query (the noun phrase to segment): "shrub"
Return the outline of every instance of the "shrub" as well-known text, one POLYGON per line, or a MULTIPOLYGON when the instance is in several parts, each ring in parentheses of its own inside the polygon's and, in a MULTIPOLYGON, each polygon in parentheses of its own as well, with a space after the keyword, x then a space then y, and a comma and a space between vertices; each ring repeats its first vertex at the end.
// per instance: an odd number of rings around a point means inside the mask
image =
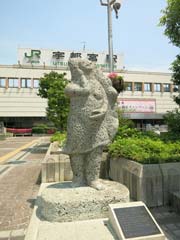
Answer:
POLYGON ((45 134, 46 133, 46 129, 42 127, 38 126, 36 126, 32 128, 32 133, 39 134, 45 134))
POLYGON ((179 134, 180 136, 180 111, 179 109, 175 109, 175 110, 167 112, 164 116, 164 118, 163 116, 165 122, 168 126, 169 133, 170 132, 175 134, 179 134))
POLYGON ((119 127, 118 132, 113 143, 109 147, 109 153, 114 157, 122 157, 126 158, 145 164, 160 163, 171 162, 175 162, 180 161, 180 137, 179 141, 173 142, 169 137, 168 133, 161 136, 155 133, 150 131, 142 132, 137 129, 133 128, 129 128, 128 126, 122 126, 124 127, 119 127))
POLYGON ((115 157, 122 157, 134 160, 135 161, 145 164, 161 163, 170 162, 176 162, 180 161, 180 142, 176 143, 166 143, 159 139, 155 140, 145 137, 146 138, 141 137, 143 138, 119 138, 114 141, 109 147, 109 151, 112 156, 115 157))
POLYGON ((180 141, 180 135, 177 131, 177 133, 173 132, 175 133, 171 132, 163 132, 165 133, 161 133, 160 138, 163 140, 161 141, 168 142, 175 142, 180 141))
POLYGON ((129 128, 135 128, 135 124, 134 123, 131 119, 125 118, 123 114, 124 112, 122 110, 118 109, 117 111, 118 115, 119 125, 120 128, 125 126, 129 128))
POLYGON ((66 133, 57 132, 51 137, 50 141, 53 142, 58 141, 60 145, 62 145, 66 138, 66 133))
POLYGON ((49 127, 48 125, 44 124, 40 124, 38 125, 33 127, 32 129, 32 133, 41 134, 52 134, 56 132, 57 130, 57 128, 53 127, 49 127))

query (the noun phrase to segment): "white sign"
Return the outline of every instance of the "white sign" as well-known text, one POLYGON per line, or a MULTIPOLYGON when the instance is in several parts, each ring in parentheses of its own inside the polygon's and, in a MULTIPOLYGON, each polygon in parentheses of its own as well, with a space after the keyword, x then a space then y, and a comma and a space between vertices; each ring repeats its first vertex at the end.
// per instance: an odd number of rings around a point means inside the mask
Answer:
POLYGON ((142 99, 124 99, 118 98, 118 105, 124 112, 129 113, 154 113, 156 110, 156 102, 153 98, 152 100, 147 99, 140 100, 142 99))
MULTIPOLYGON (((104 69, 109 69, 109 56, 107 53, 103 52, 99 52, 87 51, 88 52, 82 51, 65 51, 61 49, 54 50, 42 49, 41 49, 18 48, 18 60, 20 64, 25 65, 32 65, 41 66, 41 65, 62 67, 67 68, 68 66, 68 62, 69 58, 80 58, 87 59, 96 63, 97 67, 100 67, 104 69)), ((115 70, 119 70, 123 69, 123 55, 121 54, 114 54, 113 58, 114 60, 114 68, 115 70)))

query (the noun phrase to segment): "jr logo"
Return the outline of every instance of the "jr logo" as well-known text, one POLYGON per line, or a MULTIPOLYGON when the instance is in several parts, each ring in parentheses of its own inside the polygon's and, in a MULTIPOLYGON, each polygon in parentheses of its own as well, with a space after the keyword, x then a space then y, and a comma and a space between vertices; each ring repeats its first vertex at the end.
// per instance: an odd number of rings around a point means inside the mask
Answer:
POLYGON ((31 50, 31 52, 29 56, 26 52, 24 55, 25 57, 29 59, 28 62, 35 63, 39 63, 40 55, 41 55, 41 51, 39 50, 31 50))

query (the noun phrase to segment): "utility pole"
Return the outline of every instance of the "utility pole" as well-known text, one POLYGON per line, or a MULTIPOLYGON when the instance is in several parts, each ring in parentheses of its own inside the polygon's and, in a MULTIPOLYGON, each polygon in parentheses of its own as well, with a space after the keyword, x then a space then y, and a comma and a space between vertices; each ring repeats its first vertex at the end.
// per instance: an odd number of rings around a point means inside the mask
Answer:
POLYGON ((83 45, 83 51, 87 50, 86 49, 86 42, 84 41, 80 43, 84 44, 83 45))
POLYGON ((114 8, 114 10, 116 14, 116 18, 118 18, 118 10, 119 10, 121 6, 121 2, 120 4, 119 0, 107 0, 106 4, 105 2, 104 4, 103 0, 100 0, 100 2, 102 6, 106 6, 107 8, 108 25, 108 43, 109 59, 109 71, 110 73, 114 71, 113 50, 113 44, 112 27, 112 11, 114 8), (112 7, 113 5, 113 9, 112 7))

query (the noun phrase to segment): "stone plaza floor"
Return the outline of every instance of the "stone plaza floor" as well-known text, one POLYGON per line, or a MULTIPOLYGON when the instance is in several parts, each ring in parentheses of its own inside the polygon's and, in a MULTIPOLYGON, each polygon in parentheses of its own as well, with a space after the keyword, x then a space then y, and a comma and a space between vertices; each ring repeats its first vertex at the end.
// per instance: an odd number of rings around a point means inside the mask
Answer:
MULTIPOLYGON (((25 232, 29 223, 32 213, 35 201, 40 185, 40 178, 41 162, 45 155, 49 144, 49 138, 44 137, 38 138, 32 138, 20 137, 15 139, 15 138, 4 141, 0 141, 0 157, 1 157, 9 152, 14 150, 32 141, 37 140, 37 143, 33 143, 33 145, 21 151, 4 163, 0 164, 0 240, 20 240, 24 239, 25 232)), ((174 212, 168 207, 159 207, 157 208, 150 209, 152 213, 164 232, 168 240, 180 240, 180 216, 174 212)))
MULTIPOLYGON (((4 149, 1 152, 1 157, 3 151, 5 156, 10 150, 13 151, 23 146, 30 142, 33 142, 33 145, 21 151, 2 164, 0 162, 0 229, 0 233, 6 231, 19 230, 26 229, 29 223, 30 218, 32 214, 35 199, 37 195, 40 185, 40 180, 41 162, 45 155, 49 145, 49 138, 43 137, 39 138, 17 137, 19 138, 14 138, 3 141, 0 142, 0 149, 4 149), (35 144, 33 141, 37 140, 35 144)), ((0 238, 1 240, 1 233, 0 238)))
POLYGON ((155 218, 158 223, 161 227, 165 234, 167 239, 170 240, 180 240, 180 215, 176 213, 169 207, 157 207, 159 208, 155 208, 151 209, 151 212, 155 218))

